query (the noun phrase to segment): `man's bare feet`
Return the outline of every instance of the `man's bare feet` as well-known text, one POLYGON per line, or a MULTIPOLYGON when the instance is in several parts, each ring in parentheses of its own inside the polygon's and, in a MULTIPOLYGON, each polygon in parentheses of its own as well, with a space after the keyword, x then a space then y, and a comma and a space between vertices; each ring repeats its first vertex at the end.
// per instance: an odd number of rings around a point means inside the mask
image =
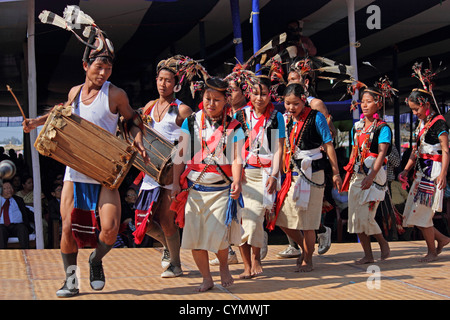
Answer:
POLYGON ((201 285, 197 288, 196 287, 195 292, 205 292, 213 288, 214 287, 214 283, 212 279, 203 279, 203 281, 201 285))
POLYGON ((371 263, 374 263, 374 259, 372 258, 367 257, 363 257, 362 259, 355 261, 355 264, 360 265, 371 263))

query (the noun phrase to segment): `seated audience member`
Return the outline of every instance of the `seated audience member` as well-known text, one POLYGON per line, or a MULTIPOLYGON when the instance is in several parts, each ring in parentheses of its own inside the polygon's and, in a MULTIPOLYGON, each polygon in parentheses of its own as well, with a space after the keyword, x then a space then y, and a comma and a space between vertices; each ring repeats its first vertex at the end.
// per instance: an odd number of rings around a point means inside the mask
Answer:
POLYGON ((32 219, 32 213, 25 205, 24 201, 19 197, 14 195, 14 189, 10 181, 4 181, 2 194, 0 198, 1 202, 0 221, 0 249, 6 249, 9 237, 18 237, 21 250, 22 249, 29 249, 29 234, 31 230, 30 223, 30 218, 32 219))
POLYGON ((54 247, 55 239, 59 239, 60 230, 61 226, 61 222, 60 205, 62 188, 62 184, 53 184, 51 191, 52 198, 48 202, 48 225, 50 226, 48 230, 48 244, 52 247, 54 247), (58 228, 54 228, 54 225, 58 226, 58 228))

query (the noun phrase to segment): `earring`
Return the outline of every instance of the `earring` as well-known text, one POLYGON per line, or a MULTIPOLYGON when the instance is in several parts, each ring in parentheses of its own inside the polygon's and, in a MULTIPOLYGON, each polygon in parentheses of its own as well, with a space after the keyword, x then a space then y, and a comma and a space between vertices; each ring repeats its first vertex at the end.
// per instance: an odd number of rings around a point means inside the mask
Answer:
POLYGON ((425 113, 426 116, 428 117, 429 116, 431 112, 430 113, 430 109, 427 109, 425 113))

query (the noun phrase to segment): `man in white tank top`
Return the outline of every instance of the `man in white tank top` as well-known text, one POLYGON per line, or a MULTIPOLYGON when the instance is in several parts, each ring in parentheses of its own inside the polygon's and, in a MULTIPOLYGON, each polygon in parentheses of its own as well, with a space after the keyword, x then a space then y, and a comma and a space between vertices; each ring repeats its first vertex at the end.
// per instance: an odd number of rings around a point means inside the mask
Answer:
MULTIPOLYGON (((171 211, 170 207, 172 200, 171 195, 172 185, 161 186, 153 179, 149 176, 145 174, 140 190, 136 207, 141 207, 139 204, 146 202, 147 198, 152 196, 154 191, 159 187, 159 197, 154 202, 146 228, 146 234, 160 242, 164 248, 161 264, 164 270, 160 277, 167 278, 177 277, 182 275, 180 256, 180 236, 178 228, 175 223, 175 212, 171 211)), ((193 112, 191 108, 174 97, 174 91, 178 81, 176 75, 177 71, 172 59, 162 60, 158 65, 157 76, 156 81, 159 98, 148 102, 143 109, 143 113, 151 117, 150 126, 168 140, 173 143, 178 140, 181 133, 181 126, 184 120, 193 112)), ((150 208, 140 208, 146 211, 150 208)))
MULTIPOLYGON (((134 137, 140 153, 145 161, 149 161, 142 142, 142 133, 137 126, 132 126, 133 119, 137 119, 139 115, 131 108, 126 92, 107 81, 112 72, 113 51, 111 42, 103 35, 98 33, 91 44, 101 48, 98 43, 103 41, 103 50, 87 49, 83 58, 83 67, 86 73, 85 82, 81 85, 73 87, 68 94, 68 101, 72 101, 78 107, 73 110, 82 117, 102 127, 110 132, 115 133, 119 113, 126 119, 130 121, 131 133, 134 137)), ((61 240, 61 251, 66 277, 63 287, 57 291, 57 297, 71 297, 79 293, 75 271, 77 263, 78 246, 72 234, 71 215, 74 208, 74 182, 94 183, 98 184, 98 182, 70 168, 67 168, 61 198, 62 233, 61 240)), ((93 290, 102 290, 105 284, 105 278, 103 272, 102 259, 110 250, 115 242, 120 224, 121 210, 121 200, 117 189, 111 190, 101 185, 98 201, 98 207, 101 229, 98 239, 98 246, 91 254, 89 259, 90 269, 90 283, 93 290)), ((24 119, 23 128, 26 133, 45 123, 48 114, 34 119, 24 119)))

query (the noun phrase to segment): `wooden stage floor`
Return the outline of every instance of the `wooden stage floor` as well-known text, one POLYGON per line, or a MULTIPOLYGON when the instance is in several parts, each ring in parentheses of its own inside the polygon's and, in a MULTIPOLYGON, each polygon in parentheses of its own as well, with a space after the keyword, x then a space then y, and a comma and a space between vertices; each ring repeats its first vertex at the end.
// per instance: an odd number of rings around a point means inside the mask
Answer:
MULTIPOLYGON (((216 285, 212 290, 204 293, 194 293, 194 289, 201 283, 201 277, 195 265, 190 251, 182 250, 182 266, 185 274, 181 277, 172 279, 159 278, 162 271, 160 264, 161 248, 133 248, 113 249, 104 259, 104 267, 106 278, 106 285, 103 291, 93 291, 89 285, 89 271, 87 262, 91 249, 81 249, 77 260, 80 268, 80 293, 77 297, 63 300, 225 300, 229 301, 248 300, 264 302, 282 300, 450 300, 450 247, 445 247, 438 260, 430 263, 422 263, 417 260, 426 253, 425 241, 411 241, 407 242, 391 242, 391 256, 387 261, 361 266, 355 265, 353 261, 362 257, 362 249, 358 243, 333 243, 331 248, 325 255, 314 255, 315 271, 308 273, 294 273, 295 259, 278 259, 275 254, 283 249, 285 245, 270 245, 268 255, 263 261, 264 275, 248 280, 239 280, 238 275, 243 271, 243 265, 238 252, 239 264, 229 266, 235 279, 234 285, 228 288, 221 287, 218 266, 211 267, 216 285)), ((62 283, 62 262, 59 250, 11 250, 0 250, 0 300, 47 300, 58 299, 55 293, 62 283)), ((379 258, 380 252, 377 244, 373 243, 375 258, 379 258)))

